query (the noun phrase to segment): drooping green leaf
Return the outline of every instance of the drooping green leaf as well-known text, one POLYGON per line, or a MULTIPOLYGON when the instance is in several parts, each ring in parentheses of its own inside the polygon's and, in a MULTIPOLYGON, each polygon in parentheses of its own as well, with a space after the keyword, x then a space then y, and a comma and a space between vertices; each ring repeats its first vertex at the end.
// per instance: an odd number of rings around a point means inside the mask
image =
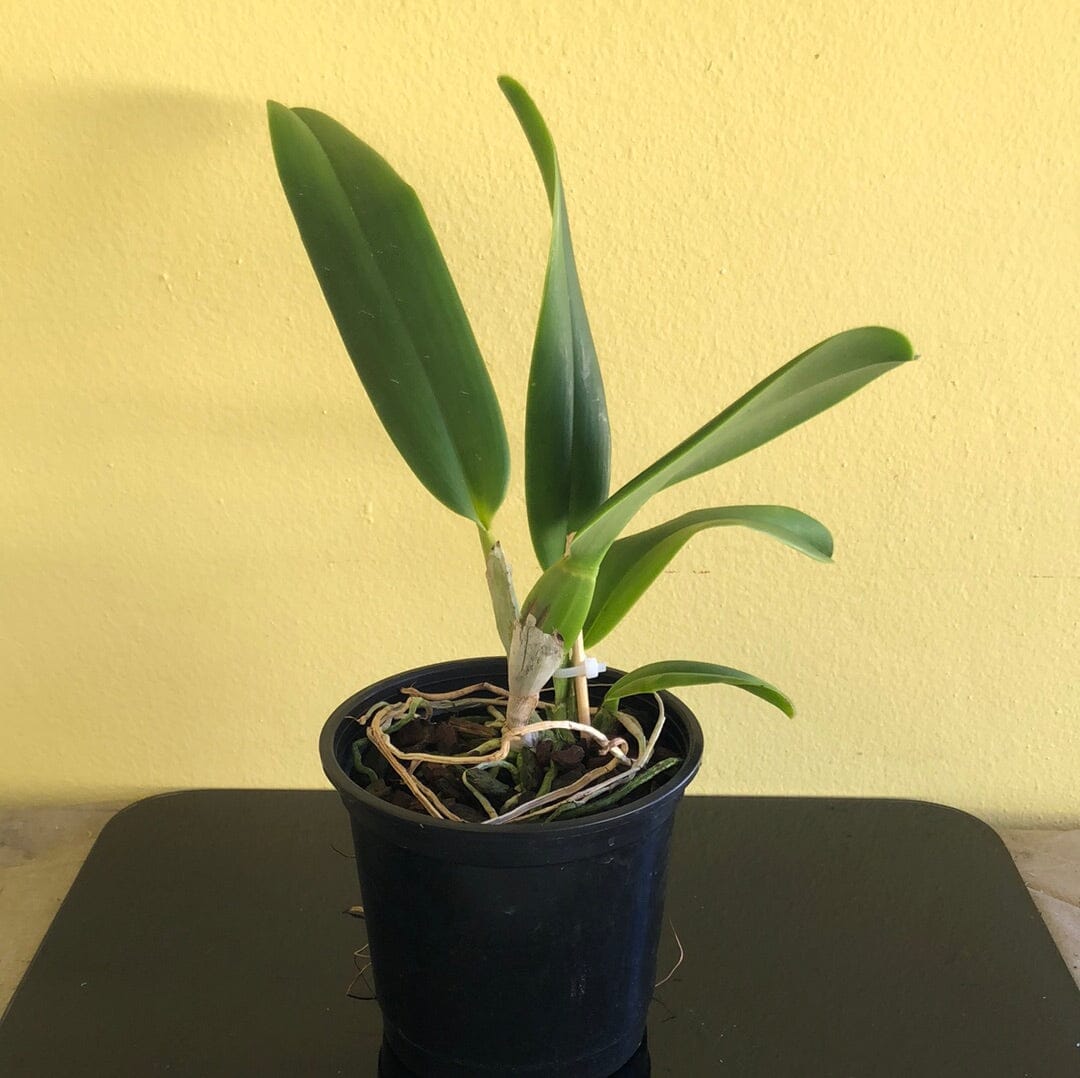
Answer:
POLYGON ((704 529, 723 526, 742 526, 764 533, 819 561, 830 561, 833 547, 832 537, 824 525, 806 514, 788 507, 765 505, 748 505, 697 510, 637 534, 617 540, 608 550, 601 563, 584 629, 585 645, 591 646, 606 636, 625 615, 690 538, 704 529))
POLYGON ((790 700, 777 688, 751 674, 714 664, 687 660, 670 660, 645 665, 624 675, 607 692, 601 705, 604 710, 614 710, 622 698, 639 693, 649 693, 682 686, 721 683, 740 688, 772 704, 789 717, 794 717, 794 708, 790 700))
POLYGON ((603 384, 585 308, 574 257, 563 188, 555 146, 543 118, 528 94, 515 80, 505 76, 498 80, 527 137, 543 178, 553 218, 547 270, 532 359, 527 398, 525 441, 525 470, 527 513, 534 549, 544 569, 564 555, 566 535, 579 529, 608 495, 610 448, 610 434, 603 384))
POLYGON ((346 348, 383 425, 411 469, 432 494, 452 510, 486 527, 503 499, 509 475, 508 445, 498 402, 453 281, 418 198, 383 158, 330 117, 309 109, 292 109, 269 101, 268 118, 278 172, 304 244, 346 348))
POLYGON ((655 494, 672 485, 712 469, 759 446, 834 405, 884 373, 914 358, 908 340, 895 330, 878 327, 865 327, 837 334, 806 351, 772 374, 611 496, 578 532, 570 553, 583 564, 596 564, 633 516, 655 494))

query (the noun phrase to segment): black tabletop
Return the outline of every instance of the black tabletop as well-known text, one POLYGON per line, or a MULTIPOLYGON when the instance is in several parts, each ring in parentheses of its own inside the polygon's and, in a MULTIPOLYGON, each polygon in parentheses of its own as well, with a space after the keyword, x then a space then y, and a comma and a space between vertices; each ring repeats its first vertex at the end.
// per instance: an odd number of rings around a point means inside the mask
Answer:
MULTIPOLYGON (((953 810, 916 801, 689 797, 679 811, 660 967, 662 975, 686 952, 674 976, 655 992, 646 1047, 625 1074, 687 1077, 794 1078, 1075 1077, 1080 1075, 1080 995, 998 837, 984 824, 953 810)), ((306 1076, 379 1074, 380 1020, 353 962, 364 941, 364 923, 344 911, 359 901, 346 816, 334 793, 299 791, 199 791, 148 799, 120 813, 103 831, 0 1024, 0 1074, 29 1078, 77 1075, 306 1076)), ((384 1058, 382 1075, 402 1073, 384 1058)))

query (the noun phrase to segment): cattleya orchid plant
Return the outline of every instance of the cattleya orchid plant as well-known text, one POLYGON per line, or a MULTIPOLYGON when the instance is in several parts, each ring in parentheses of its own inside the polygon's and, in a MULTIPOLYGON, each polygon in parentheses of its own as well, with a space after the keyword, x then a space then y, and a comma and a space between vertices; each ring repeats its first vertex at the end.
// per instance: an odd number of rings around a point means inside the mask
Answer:
POLYGON ((508 660, 508 685, 478 685, 454 694, 425 694, 403 686, 401 700, 383 702, 362 717, 353 755, 356 780, 374 793, 443 819, 491 822, 564 818, 607 808, 679 762, 662 748, 663 704, 650 732, 621 703, 625 697, 691 684, 724 683, 752 693, 792 715, 791 702, 778 689, 751 674, 706 662, 667 659, 639 668, 614 681, 598 707, 589 706, 586 651, 614 628, 692 535, 707 528, 736 525, 759 531, 817 560, 830 560, 833 540, 824 525, 796 509, 771 504, 702 508, 636 534, 622 534, 653 495, 748 452, 842 400, 882 374, 913 358, 909 342, 895 330, 869 326, 835 334, 788 362, 616 491, 609 494, 610 436, 603 384, 578 279, 557 152, 541 113, 519 83, 505 76, 498 81, 526 135, 542 176, 553 224, 529 378, 525 427, 525 486, 529 529, 542 572, 520 604, 493 522, 509 482, 509 448, 500 408, 459 296, 417 195, 379 154, 331 118, 317 111, 268 103, 269 126, 280 179, 314 269, 345 346, 383 426, 418 479, 445 506, 476 524, 496 623, 508 660), (554 694, 540 695, 554 678, 554 694))

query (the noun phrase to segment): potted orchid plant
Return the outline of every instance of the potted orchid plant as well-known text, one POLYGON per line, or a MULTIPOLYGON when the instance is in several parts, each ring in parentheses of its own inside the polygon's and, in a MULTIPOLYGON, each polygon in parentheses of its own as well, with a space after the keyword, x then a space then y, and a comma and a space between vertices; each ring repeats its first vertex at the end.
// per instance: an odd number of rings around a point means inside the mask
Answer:
POLYGON ((502 413, 462 304, 418 196, 380 155, 324 113, 269 103, 269 124, 279 176, 327 304, 375 411, 406 463, 433 496, 475 527, 502 656, 483 660, 459 660, 390 676, 344 701, 323 729, 322 763, 351 814, 377 992, 391 1049, 422 1075, 608 1075, 629 1058, 641 1039, 652 984, 670 830, 676 804, 700 763, 702 736, 697 720, 667 689, 716 682, 752 693, 791 716, 792 704, 780 690, 757 676, 700 659, 661 659, 627 673, 604 671, 588 652, 617 625, 683 546, 704 528, 750 527, 816 560, 829 560, 833 542, 825 526, 795 508, 773 505, 709 506, 627 535, 635 516, 656 494, 752 450, 833 405, 913 356, 906 338, 892 329, 865 326, 831 336, 785 364, 612 493, 609 426, 603 385, 577 273, 558 157, 547 124, 520 83, 505 77, 498 81, 526 136, 543 180, 553 225, 529 375, 524 434, 524 476, 529 529, 540 573, 520 600, 495 521, 511 472, 502 413), (519 1019, 505 1035, 495 1035, 491 1016, 507 1005, 519 1019), (439 1030, 429 1019, 433 992, 442 1006, 439 1030))

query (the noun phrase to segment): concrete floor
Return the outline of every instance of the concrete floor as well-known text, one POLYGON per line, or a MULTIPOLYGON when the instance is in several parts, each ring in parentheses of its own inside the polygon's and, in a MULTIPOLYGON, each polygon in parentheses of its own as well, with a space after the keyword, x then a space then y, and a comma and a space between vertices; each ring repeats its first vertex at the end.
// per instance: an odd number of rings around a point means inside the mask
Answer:
MULTIPOLYGON (((123 806, 122 802, 64 807, 28 808, 0 807, 0 1012, 6 1005, 103 825, 123 806)), ((1066 831, 1012 830, 1001 834, 1070 970, 1080 986, 1080 830, 1066 831)))
POLYGON ((99 832, 124 803, 106 803, 65 807, 25 808, 0 808, 0 1009, 6 1006, 99 832))

